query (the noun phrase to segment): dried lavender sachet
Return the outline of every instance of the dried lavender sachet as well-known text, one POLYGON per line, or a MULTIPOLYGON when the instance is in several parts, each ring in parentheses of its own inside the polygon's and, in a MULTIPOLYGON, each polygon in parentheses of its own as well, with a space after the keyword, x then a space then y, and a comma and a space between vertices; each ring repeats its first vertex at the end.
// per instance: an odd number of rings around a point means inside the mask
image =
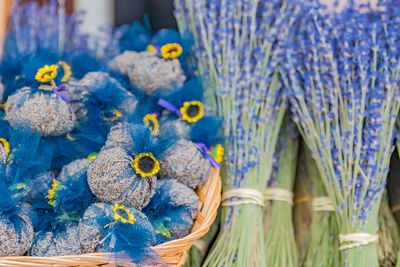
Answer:
POLYGON ((172 89, 181 87, 186 78, 180 64, 179 60, 173 59, 166 60, 157 56, 153 53, 145 52, 138 53, 133 51, 125 51, 125 52, 113 59, 110 64, 110 69, 121 72, 121 74, 128 75, 132 85, 148 94, 151 94, 158 89, 172 89))
POLYGON ((142 210, 148 217, 156 232, 157 242, 156 244, 164 243, 170 240, 181 238, 189 234, 195 220, 198 208, 198 204, 199 198, 192 189, 180 183, 173 179, 168 178, 157 181, 156 192, 149 204, 142 210))
POLYGON ((88 182, 91 190, 96 197, 103 201, 112 202, 128 205, 140 210, 147 205, 153 195, 156 181, 156 175, 152 175, 148 177, 142 177, 136 173, 131 163, 133 160, 127 151, 119 147, 115 147, 103 150, 102 150, 89 168, 88 173, 88 182))
POLYGON ((160 132, 163 132, 165 128, 174 127, 175 127, 177 132, 178 136, 182 138, 189 139, 190 129, 191 129, 191 125, 185 121, 184 121, 180 119, 173 119, 169 116, 165 117, 162 117, 160 121, 160 132))
POLYGON ((154 243, 155 237, 155 232, 151 224, 143 213, 131 207, 116 204, 102 203, 94 203, 85 212, 79 224, 79 233, 80 241, 84 253, 103 252, 123 252, 121 245, 127 241, 133 242, 131 249, 147 247, 154 243))
POLYGON ((66 133, 70 131, 74 128, 76 118, 71 106, 71 105, 56 94, 39 90, 34 93, 34 90, 28 87, 23 87, 14 94, 8 97, 6 105, 6 115, 10 125, 14 128, 27 128, 32 132, 38 132, 42 133, 42 136, 58 136, 66 133))
POLYGON ((191 141, 184 139, 180 139, 174 149, 168 157, 162 162, 160 170, 160 177, 172 177, 181 183, 190 187, 191 188, 195 188, 204 183, 211 177, 211 168, 212 166, 209 160, 204 155, 200 149, 196 144, 191 141))
POLYGON ((125 122, 121 122, 111 127, 109 134, 108 134, 106 142, 103 148, 114 147, 121 147, 126 146, 133 143, 133 141, 129 134, 127 130, 127 123, 125 122))
POLYGON ((53 256, 74 255, 78 255, 83 254, 83 250, 81 244, 80 246, 80 241, 78 225, 75 223, 66 223, 61 231, 53 231, 46 232, 42 231, 36 234, 35 239, 29 252, 30 256, 35 256, 48 257, 53 256))
POLYGON ((81 179, 86 179, 86 175, 84 174, 88 169, 90 165, 93 161, 93 159, 83 158, 84 159, 79 159, 75 160, 68 164, 63 167, 59 175, 58 174, 57 180, 61 183, 67 183, 69 179, 73 181, 70 182, 76 182, 72 180, 81 179), (80 173, 81 175, 76 175, 80 173))
POLYGON ((0 168, 0 226, 0 256, 21 256, 29 249, 33 241, 33 227, 31 218, 30 207, 21 200, 27 194, 27 185, 22 183, 18 183, 10 185, 6 183, 6 177, 5 168, 0 168))
POLYGON ((17 207, 17 209, 22 209, 18 213, 13 216, 6 215, 4 214, 0 214, 0 256, 23 256, 30 247, 33 241, 33 229, 32 222, 27 212, 24 211, 21 207, 17 207))
POLYGON ((88 173, 88 183, 94 195, 101 200, 104 201, 127 205, 139 210, 146 206, 154 194, 155 183, 157 178, 156 176, 160 169, 160 162, 166 159, 173 149, 177 139, 174 128, 166 132, 163 135, 155 136, 149 128, 143 125, 130 123, 125 123, 123 130, 127 138, 125 142, 113 147, 104 147, 89 168, 88 173))

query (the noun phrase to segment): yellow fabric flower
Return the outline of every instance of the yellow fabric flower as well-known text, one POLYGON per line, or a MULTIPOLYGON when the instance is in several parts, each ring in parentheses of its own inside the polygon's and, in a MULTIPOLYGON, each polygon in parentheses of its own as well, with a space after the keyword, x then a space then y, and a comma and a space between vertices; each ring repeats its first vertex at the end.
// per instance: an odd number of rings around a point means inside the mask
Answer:
POLYGON ((214 146, 211 152, 211 156, 219 163, 221 163, 223 159, 224 151, 224 149, 222 145, 218 144, 219 145, 214 146))
POLYGON ((58 65, 54 65, 48 66, 50 65, 45 65, 44 67, 39 69, 35 77, 35 79, 43 83, 51 81, 56 77, 57 73, 58 65))
POLYGON ((120 205, 116 203, 114 207, 112 208, 113 210, 114 217, 115 221, 120 221, 123 223, 127 223, 134 224, 134 223, 136 220, 134 216, 130 211, 130 210, 125 208, 124 205, 118 206, 120 205))
POLYGON ((121 112, 114 108, 112 108, 100 112, 99 116, 101 120, 112 122, 117 120, 123 116, 121 112))
POLYGON ((6 150, 6 154, 8 155, 10 151, 10 147, 9 143, 6 139, 2 138, 0 138, 0 142, 4 147, 6 150))
POLYGON ((148 127, 153 135, 158 136, 159 132, 159 123, 156 114, 148 114, 144 116, 143 121, 146 127, 148 127))
POLYGON ((67 133, 66 136, 67 139, 71 141, 75 141, 77 139, 73 137, 72 137, 70 133, 67 133))
POLYGON ((146 47, 146 51, 154 54, 157 54, 158 52, 155 46, 153 45, 149 45, 146 47))
POLYGON ((64 75, 62 79, 61 78, 61 82, 65 83, 70 77, 72 74, 71 68, 65 61, 61 61, 57 63, 60 65, 61 65, 64 71, 64 75))
POLYGON ((45 197, 49 199, 48 201, 48 205, 49 204, 53 206, 55 205, 54 203, 56 195, 56 192, 55 192, 60 184, 60 182, 55 179, 53 179, 53 181, 52 188, 48 190, 48 195, 45 197))
POLYGON ((179 44, 175 43, 168 43, 170 44, 166 44, 161 47, 161 53, 164 59, 173 59, 179 57, 182 53, 183 49, 182 48, 179 44))
POLYGON ((96 159, 98 155, 98 153, 97 152, 93 152, 91 153, 86 157, 89 159, 96 159))
POLYGON ((184 102, 183 108, 182 106, 180 109, 180 111, 182 115, 182 119, 190 123, 192 123, 196 122, 204 116, 204 111, 201 102, 197 101, 192 101, 190 102, 184 102))
POLYGON ((141 175, 141 177, 148 177, 154 175, 158 173, 160 169, 160 165, 158 161, 156 160, 152 154, 153 153, 142 153, 135 157, 133 164, 133 168, 134 168, 137 174, 141 175))

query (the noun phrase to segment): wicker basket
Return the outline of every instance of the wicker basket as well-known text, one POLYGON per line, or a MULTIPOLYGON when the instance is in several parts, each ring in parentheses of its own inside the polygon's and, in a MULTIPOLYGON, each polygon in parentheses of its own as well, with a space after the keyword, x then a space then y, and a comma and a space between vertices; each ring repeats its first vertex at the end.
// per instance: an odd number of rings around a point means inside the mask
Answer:
MULTIPOLYGON (((221 182, 219 172, 213 168, 211 178, 203 185, 198 188, 196 192, 200 199, 197 217, 192 230, 190 234, 183 238, 164 243, 153 248, 162 258, 172 266, 182 266, 186 259, 188 250, 195 241, 207 233, 216 216, 221 199, 221 182)), ((26 256, 14 257, 0 257, 0 266, 60 266, 114 266, 114 264, 108 262, 109 258, 106 254, 97 253, 95 254, 90 254, 71 256, 41 257, 26 256)))

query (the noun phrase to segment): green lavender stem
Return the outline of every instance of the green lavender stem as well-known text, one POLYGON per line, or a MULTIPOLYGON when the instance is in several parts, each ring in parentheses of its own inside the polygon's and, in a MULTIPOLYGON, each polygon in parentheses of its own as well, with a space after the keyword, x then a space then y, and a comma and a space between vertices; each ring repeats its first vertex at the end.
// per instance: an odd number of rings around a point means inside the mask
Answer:
MULTIPOLYGON (((265 238, 265 244, 266 266, 285 266, 290 267, 298 266, 297 251, 294 235, 292 213, 292 207, 288 202, 272 200, 267 202, 264 210, 265 238)), ((285 116, 279 137, 278 146, 282 146, 278 149, 279 157, 277 179, 276 187, 292 192, 296 173, 298 149, 298 137, 295 131, 295 127, 291 121, 289 116, 285 116)))
MULTIPOLYGON (((339 251, 338 228, 335 213, 331 211, 312 211, 312 222, 308 236, 308 246, 303 266, 306 267, 321 266, 332 267, 339 266, 339 251)), ((305 161, 306 171, 307 175, 312 181, 312 193, 314 198, 327 196, 322 182, 314 161, 310 154, 309 150, 304 146, 301 151, 305 161)))

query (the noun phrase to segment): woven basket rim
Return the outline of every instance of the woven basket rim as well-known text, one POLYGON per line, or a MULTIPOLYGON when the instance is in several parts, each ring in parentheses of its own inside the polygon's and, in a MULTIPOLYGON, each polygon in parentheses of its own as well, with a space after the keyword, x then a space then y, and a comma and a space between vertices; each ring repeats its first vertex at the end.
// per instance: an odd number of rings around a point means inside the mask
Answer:
MULTIPOLYGON (((218 169, 212 168, 211 178, 195 191, 199 197, 199 203, 197 217, 190 234, 180 239, 174 240, 152 247, 164 260, 172 266, 182 266, 186 260, 187 252, 194 242, 206 234, 210 228, 216 217, 221 200, 221 181, 218 169)), ((34 267, 55 266, 91 266, 102 265, 113 266, 114 264, 110 262, 109 253, 95 253, 91 254, 47 257, 29 256, 0 257, 0 266, 30 266, 34 267)))

